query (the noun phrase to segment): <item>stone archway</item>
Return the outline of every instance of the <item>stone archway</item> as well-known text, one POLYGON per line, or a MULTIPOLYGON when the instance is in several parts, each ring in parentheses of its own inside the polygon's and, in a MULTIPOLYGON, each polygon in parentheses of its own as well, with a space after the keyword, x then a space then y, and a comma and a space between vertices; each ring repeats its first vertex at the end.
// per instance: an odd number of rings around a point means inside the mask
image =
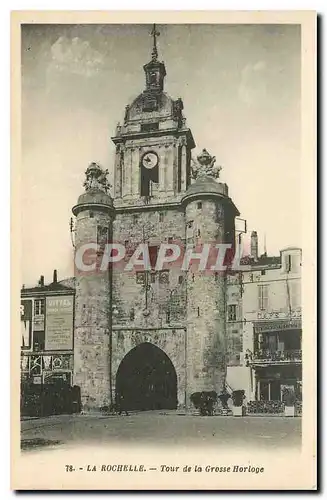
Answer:
POLYGON ((116 378, 116 402, 122 400, 126 409, 131 410, 177 409, 177 377, 175 369, 170 359, 161 349, 150 343, 146 342, 137 346, 127 353, 121 362, 117 371, 116 378))

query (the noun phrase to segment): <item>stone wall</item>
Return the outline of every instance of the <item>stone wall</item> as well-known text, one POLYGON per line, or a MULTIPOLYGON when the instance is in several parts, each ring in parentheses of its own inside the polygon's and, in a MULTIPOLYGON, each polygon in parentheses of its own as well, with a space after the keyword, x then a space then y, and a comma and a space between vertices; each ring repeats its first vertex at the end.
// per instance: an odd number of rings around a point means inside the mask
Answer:
POLYGON ((172 321, 177 326, 184 326, 186 309, 185 276, 178 266, 169 268, 168 272, 153 271, 146 277, 141 266, 137 272, 134 268, 130 273, 124 270, 127 263, 138 245, 144 241, 150 246, 156 247, 165 242, 180 240, 184 230, 184 213, 178 210, 155 211, 149 210, 137 214, 129 212, 118 213, 114 225, 114 241, 118 241, 127 246, 127 255, 125 261, 119 266, 115 266, 113 270, 113 290, 112 301, 116 311, 113 317, 113 325, 131 328, 143 328, 169 326, 172 321), (145 309, 149 310, 149 315, 144 314, 145 309), (147 280, 149 290, 145 290, 147 280))
MULTIPOLYGON (((194 272, 188 272, 187 285, 187 364, 188 398, 193 392, 202 391, 210 391, 214 390, 219 393, 224 387, 226 372, 226 361, 225 357, 226 343, 225 320, 225 278, 224 273, 199 271, 195 265, 194 272)), ((224 209, 216 199, 207 199, 200 201, 192 201, 186 207, 186 223, 188 227, 187 242, 197 244, 212 242, 224 242, 224 209)))
MULTIPOLYGON (((75 284, 76 288, 75 309, 74 356, 74 384, 79 385, 81 389, 82 403, 84 409, 98 409, 109 404, 110 399, 109 370, 109 336, 111 316, 110 292, 108 272, 79 272, 76 268, 75 273, 75 284)), ((110 227, 111 221, 109 215, 96 211, 90 215, 90 211, 86 210, 79 213, 76 220, 76 237, 75 242, 77 250, 83 243, 96 242, 98 225, 110 227)))

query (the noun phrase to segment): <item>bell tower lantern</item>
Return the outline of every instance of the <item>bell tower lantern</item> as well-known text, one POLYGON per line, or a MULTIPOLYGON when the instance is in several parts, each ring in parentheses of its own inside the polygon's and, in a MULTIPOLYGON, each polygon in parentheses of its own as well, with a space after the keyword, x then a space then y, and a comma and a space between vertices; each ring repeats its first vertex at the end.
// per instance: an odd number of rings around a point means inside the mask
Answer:
POLYGON ((166 71, 164 63, 158 61, 157 38, 160 34, 157 30, 155 23, 150 34, 153 36, 153 41, 152 60, 148 63, 144 65, 144 69, 146 77, 146 91, 155 92, 162 92, 164 89, 164 79, 166 75, 166 71))

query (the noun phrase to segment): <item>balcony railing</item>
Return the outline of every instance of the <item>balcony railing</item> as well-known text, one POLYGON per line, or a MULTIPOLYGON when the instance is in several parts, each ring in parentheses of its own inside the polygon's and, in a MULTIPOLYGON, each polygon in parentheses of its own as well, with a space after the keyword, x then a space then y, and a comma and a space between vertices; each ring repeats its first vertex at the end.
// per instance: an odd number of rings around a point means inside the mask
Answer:
POLYGON ((298 362, 302 360, 302 350, 289 350, 279 351, 263 350, 259 350, 254 353, 253 357, 252 362, 265 362, 269 363, 273 362, 280 363, 285 363, 298 362))

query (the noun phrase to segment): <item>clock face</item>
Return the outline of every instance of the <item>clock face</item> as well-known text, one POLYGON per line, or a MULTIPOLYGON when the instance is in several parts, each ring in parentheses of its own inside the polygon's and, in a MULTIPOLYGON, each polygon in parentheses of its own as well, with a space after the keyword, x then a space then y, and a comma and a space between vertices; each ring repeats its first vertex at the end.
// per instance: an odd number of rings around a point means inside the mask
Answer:
POLYGON ((150 169, 154 168, 158 163, 158 157, 155 153, 151 152, 149 152, 145 154, 142 159, 142 164, 145 168, 150 169))

